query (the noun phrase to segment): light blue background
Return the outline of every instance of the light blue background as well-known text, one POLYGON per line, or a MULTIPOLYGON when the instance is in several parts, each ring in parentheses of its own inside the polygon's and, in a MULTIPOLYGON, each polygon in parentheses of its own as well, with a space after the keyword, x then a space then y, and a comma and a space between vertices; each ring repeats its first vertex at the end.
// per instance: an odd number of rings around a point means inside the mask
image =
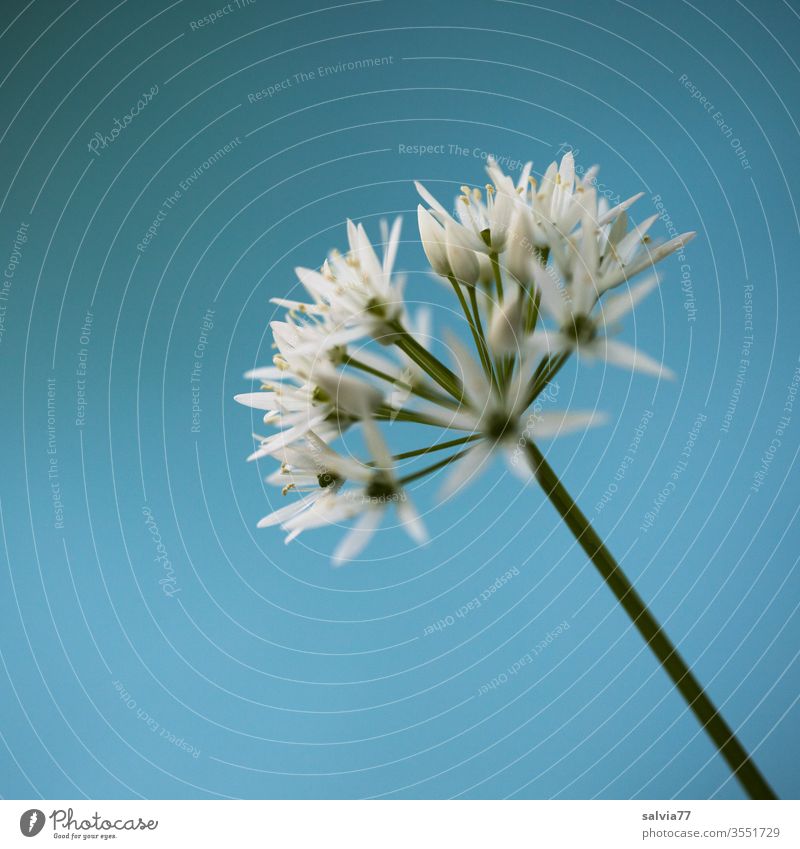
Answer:
MULTIPOLYGON (((21 222, 30 235, 8 293, 0 350, 2 430, 0 616, 0 794, 17 797, 738 797, 739 788, 546 500, 496 466, 468 492, 438 508, 432 481, 414 490, 434 541, 415 550, 398 529, 379 534, 361 563, 334 571, 327 556, 341 532, 325 530, 285 548, 279 532, 254 528, 276 497, 260 480, 272 466, 246 465, 255 419, 231 398, 248 387, 241 373, 269 360, 269 298, 291 291, 295 264, 317 266, 330 246, 343 243, 345 217, 363 220, 375 236, 381 216, 407 216, 399 264, 410 272, 409 298, 451 307, 445 291, 426 277, 415 227, 415 177, 445 198, 485 179, 476 150, 533 162, 539 174, 567 142, 583 167, 601 162, 600 181, 623 196, 645 190, 633 217, 650 215, 658 193, 677 228, 700 231, 686 256, 696 319, 687 314, 678 259, 663 264, 665 283, 626 326, 625 337, 667 362, 680 376, 674 384, 597 368, 562 373, 558 403, 606 409, 609 426, 548 444, 548 455, 781 795, 798 797, 797 457, 800 407, 795 407, 759 491, 749 490, 776 433, 798 360, 797 65, 790 51, 800 40, 797 3, 454 2, 252 3, 197 31, 189 23, 215 10, 211 2, 79 2, 3 4, 0 254, 4 270, 21 222), (202 175, 173 207, 144 254, 136 249, 165 198, 214 151, 237 136, 242 143, 202 175), (698 414, 706 416, 685 471, 646 534, 639 526, 675 468, 698 414), (55 378, 55 447, 65 527, 55 528, 48 455, 47 378, 55 378), (155 84, 158 95, 98 157, 86 147, 155 84), (215 310, 200 377, 200 433, 193 433, 190 377, 205 310, 215 310), (646 411, 654 413, 633 461, 604 510, 595 510, 646 411), (177 595, 166 596, 142 508, 150 508, 174 571, 177 595), (477 695, 565 620, 571 627, 501 687, 477 695), (370 57, 392 57, 391 63, 297 83, 293 74, 370 57), (737 391, 747 283, 752 284, 753 354, 737 391), (520 572, 468 616, 454 614, 513 566, 520 572), (78 360, 87 351, 86 422, 76 427, 78 360), (408 155, 399 145, 460 145, 468 155, 408 155), (254 104, 247 95, 288 78, 292 85, 254 104), (751 165, 745 169, 718 120, 729 126, 751 165), (740 392, 728 433, 721 428, 734 391, 740 392), (87 311, 94 315, 89 344, 79 340, 87 311), (450 615, 453 625, 426 635, 426 628, 450 615)), ((419 445, 423 435, 397 423, 388 431, 393 446, 419 445)))

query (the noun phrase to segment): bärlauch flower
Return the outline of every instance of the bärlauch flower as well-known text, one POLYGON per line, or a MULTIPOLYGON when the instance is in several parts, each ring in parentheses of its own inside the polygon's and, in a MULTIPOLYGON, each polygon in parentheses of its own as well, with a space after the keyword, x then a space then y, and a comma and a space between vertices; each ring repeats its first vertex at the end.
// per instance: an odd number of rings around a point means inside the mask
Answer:
MULTIPOLYGON (((480 189, 461 186, 462 193, 456 201, 456 218, 452 216, 438 200, 419 182, 415 183, 417 190, 430 207, 427 212, 443 230, 450 229, 445 238, 458 245, 479 253, 499 252, 503 250, 514 207, 527 182, 531 165, 525 165, 517 186, 509 176, 505 175, 493 159, 489 158, 486 169, 493 183, 486 186, 485 195, 480 189)), ((424 224, 423 243, 441 241, 444 234, 424 224)), ((434 270, 441 274, 447 274, 442 271, 431 261, 434 270)))
MULTIPOLYGON (((531 404, 530 380, 534 365, 540 358, 539 352, 528 352, 513 373, 504 380, 496 374, 488 376, 457 338, 449 334, 447 341, 454 363, 463 380, 464 394, 462 406, 456 411, 440 413, 440 422, 455 430, 468 431, 476 440, 453 465, 441 491, 443 497, 448 497, 487 468, 489 456, 498 451, 504 456, 511 471, 524 479, 530 479, 530 472, 520 460, 520 446, 529 438, 550 438, 601 424, 605 421, 605 415, 595 412, 535 411, 525 415, 531 404)), ((426 408, 431 417, 436 415, 433 410, 426 408)))
POLYGON ((329 437, 340 434, 358 418, 359 412, 364 409, 373 410, 383 402, 383 393, 375 386, 350 374, 335 370, 328 361, 320 361, 311 372, 290 372, 278 367, 257 370, 248 374, 262 380, 279 379, 273 383, 265 383, 262 391, 246 393, 235 396, 235 400, 244 405, 265 412, 264 423, 278 428, 278 433, 263 439, 258 449, 249 456, 248 460, 255 460, 275 453, 305 438, 310 431, 324 432, 329 437))
MULTIPOLYGON (((393 278, 393 268, 399 241, 401 221, 398 217, 386 237, 386 247, 381 260, 367 237, 363 225, 347 221, 349 250, 346 256, 333 251, 320 272, 298 266, 296 270, 298 277, 313 299, 313 304, 275 298, 274 303, 302 312, 328 315, 331 325, 348 341, 369 335, 382 344, 392 344, 396 331, 395 324, 406 316, 403 298, 404 277, 393 278)), ((329 340, 331 344, 340 344, 341 340, 331 333, 329 340)))
POLYGON ((589 285, 576 289, 576 302, 571 301, 566 286, 559 287, 547 272, 543 270, 537 276, 542 308, 559 326, 555 331, 545 329, 537 330, 530 342, 532 350, 552 356, 574 351, 588 360, 600 359, 615 365, 653 375, 671 379, 675 376, 667 367, 632 346, 611 337, 618 329, 617 322, 635 307, 643 298, 657 287, 660 278, 654 275, 623 293, 614 296, 594 308, 592 296, 585 297, 589 285))
POLYGON ((407 493, 395 473, 393 459, 375 423, 362 410, 362 429, 372 460, 371 464, 363 464, 349 457, 345 457, 325 446, 317 446, 312 462, 317 464, 314 468, 323 468, 317 481, 319 491, 313 492, 313 483, 307 473, 304 478, 306 486, 311 485, 312 491, 302 495, 300 507, 294 510, 277 511, 261 521, 273 525, 277 520, 288 533, 287 542, 306 530, 356 520, 355 524, 347 533, 332 555, 333 565, 339 565, 358 556, 368 543, 388 510, 394 506, 401 525, 416 543, 424 543, 427 539, 427 532, 407 493))

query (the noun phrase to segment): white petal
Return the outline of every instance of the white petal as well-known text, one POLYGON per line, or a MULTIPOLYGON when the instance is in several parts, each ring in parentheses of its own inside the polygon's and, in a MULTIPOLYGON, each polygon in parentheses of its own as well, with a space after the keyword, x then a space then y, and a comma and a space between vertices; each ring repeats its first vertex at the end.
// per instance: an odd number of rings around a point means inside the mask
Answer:
POLYGON ((607 421, 607 416, 602 413, 590 411, 583 412, 579 411, 574 412, 548 411, 539 414, 533 426, 533 435, 537 438, 546 438, 563 435, 589 427, 601 425, 607 421))
POLYGON ((323 422, 327 416, 328 412, 324 412, 286 429, 268 438, 257 451, 250 455, 247 460, 253 460, 276 452, 301 439, 312 429, 323 422))
POLYGON ((449 221, 445 228, 446 248, 447 260, 454 276, 458 281, 468 285, 474 285, 479 278, 480 268, 475 252, 470 248, 465 246, 460 234, 461 227, 449 221))
POLYGON ((243 405, 255 409, 265 411, 271 411, 276 409, 277 403, 277 396, 275 392, 265 391, 259 391, 261 392, 245 393, 234 395, 234 400, 243 405))
POLYGON ((521 287, 515 285, 506 297, 503 304, 493 312, 490 323, 487 341, 492 353, 499 355, 518 352, 524 344, 522 325, 523 310, 527 302, 527 296, 523 299, 521 287))
POLYGON ((531 264, 537 261, 533 255, 533 230, 532 215, 529 207, 520 207, 514 215, 508 234, 508 240, 504 260, 504 267, 523 285, 527 285, 530 281, 532 273, 531 264))
POLYGON ((620 341, 602 337, 597 340, 598 345, 602 345, 600 356, 604 357, 607 362, 626 368, 659 377, 663 377, 667 379, 674 379, 675 375, 670 369, 644 353, 620 341))
POLYGON ((563 156, 558 171, 562 184, 570 188, 574 182, 574 156, 572 152, 568 151, 563 156))
POLYGON ((388 242, 384 250, 383 265, 383 270, 384 274, 389 275, 393 268, 398 248, 402 222, 402 218, 398 216, 393 223, 388 238, 388 242))
POLYGON ((503 452, 507 467, 513 475, 523 481, 528 481, 532 479, 532 472, 527 462, 521 447, 517 445, 507 445, 503 447, 503 452))
POLYGON ((346 372, 334 369, 325 363, 313 372, 313 380, 331 399, 333 404, 339 409, 351 415, 361 418, 369 417, 375 408, 383 402, 383 393, 374 386, 346 372))
POLYGON ((391 454, 375 422, 370 418, 365 418, 362 422, 362 427, 365 439, 370 455, 375 462, 378 469, 385 471, 391 471, 394 464, 391 454))
POLYGON ((402 521, 404 529, 413 540, 420 544, 424 544, 428 541, 429 537, 424 525, 415 508, 408 497, 403 494, 405 499, 398 502, 397 510, 398 516, 402 521))
POLYGON ((325 300, 331 288, 331 282, 318 272, 311 269, 300 267, 295 267, 295 273, 303 285, 315 300, 321 301, 325 300))
POLYGON ((418 205, 418 224, 420 236, 425 254, 434 271, 441 275, 446 276, 450 275, 450 266, 447 257, 444 228, 436 222, 432 215, 421 205, 418 205))
POLYGON ((603 324, 610 324, 616 321, 632 310, 654 289, 658 286, 660 279, 658 275, 653 275, 625 292, 610 298, 601 306, 600 319, 603 324))
POLYGON ((612 208, 608 210, 599 217, 598 222, 598 226, 603 226, 609 223, 616 218, 623 212, 630 208, 634 203, 644 196, 645 192, 641 192, 631 197, 612 208))
POLYGON ((435 210, 446 219, 452 217, 436 199, 422 184, 415 180, 415 187, 422 198, 427 202, 429 206, 435 210))
POLYGON ((459 490, 468 482, 474 482, 489 466, 488 460, 492 451, 491 446, 485 441, 480 441, 462 457, 454 463, 441 488, 439 494, 440 500, 445 500, 459 490))
POLYGON ((571 349, 574 345, 573 341, 563 333, 550 331, 539 327, 527 342, 530 350, 540 355, 544 355, 553 356, 564 351, 571 349))
POLYGON ((354 558, 364 549, 371 539, 381 520, 382 510, 371 505, 357 522, 353 528, 349 530, 332 555, 332 564, 339 567, 345 562, 354 558))
POLYGON ((259 528, 263 528, 283 523, 309 507, 311 502, 308 497, 299 499, 276 510, 261 519, 256 526, 259 528))
POLYGON ((541 305, 545 312, 561 325, 570 314, 570 308, 565 291, 559 287, 551 275, 556 273, 552 265, 545 269, 538 263, 534 263, 534 277, 538 291, 541 293, 541 305))
POLYGON ((458 338, 449 331, 445 331, 445 338, 454 366, 455 374, 463 380, 468 399, 478 406, 482 406, 488 398, 490 387, 485 374, 479 365, 458 338))
POLYGON ((269 366, 267 367, 262 367, 248 371, 244 375, 244 379, 265 381, 270 380, 281 380, 285 375, 284 371, 274 366, 269 366))

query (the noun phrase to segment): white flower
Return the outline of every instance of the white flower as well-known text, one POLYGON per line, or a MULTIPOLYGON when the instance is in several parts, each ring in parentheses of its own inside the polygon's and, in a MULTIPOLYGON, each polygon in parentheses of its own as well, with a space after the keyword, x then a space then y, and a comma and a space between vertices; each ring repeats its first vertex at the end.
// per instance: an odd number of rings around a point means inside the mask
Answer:
POLYGON ((337 547, 332 556, 333 565, 339 565, 358 556, 372 537, 389 508, 394 506, 403 527, 414 541, 422 545, 427 539, 427 533, 419 516, 394 472, 394 462, 384 441, 373 421, 365 417, 361 425, 373 460, 372 465, 363 464, 329 450, 324 455, 325 466, 332 481, 325 486, 322 495, 305 496, 302 508, 282 522, 282 527, 289 532, 288 541, 308 529, 346 522, 358 517, 356 523, 337 547), (339 481, 348 481, 347 487, 339 481))
POLYGON ((553 355, 574 350, 580 355, 589 359, 601 359, 613 364, 652 375, 673 378, 673 374, 667 367, 640 351, 618 340, 610 338, 616 322, 631 310, 659 284, 659 278, 655 274, 621 294, 611 297, 592 311, 592 305, 585 295, 586 287, 577 288, 576 295, 584 295, 577 304, 570 301, 567 287, 560 288, 544 269, 536 276, 542 296, 541 303, 543 308, 558 324, 558 331, 540 330, 532 338, 532 348, 538 352, 553 355))
POLYGON ((300 493, 301 497, 267 515, 258 522, 260 528, 283 524, 300 515, 314 505, 321 498, 329 497, 341 488, 343 480, 331 467, 334 463, 330 461, 332 451, 316 433, 309 431, 300 443, 284 447, 279 453, 281 467, 267 478, 268 483, 281 487, 283 496, 289 493, 300 493))
POLYGON ((326 425, 336 433, 340 432, 365 410, 367 415, 382 402, 384 394, 373 385, 351 375, 335 370, 329 362, 320 361, 310 374, 290 372, 281 367, 258 369, 247 375, 262 380, 273 380, 276 376, 280 379, 274 383, 266 383, 264 390, 236 395, 235 400, 243 405, 265 412, 264 423, 279 427, 278 433, 264 439, 259 448, 247 458, 255 460, 275 453, 305 438, 308 433, 326 425))
POLYGON ((487 466, 487 460, 496 451, 503 453, 511 471, 528 480, 531 472, 519 462, 519 446, 528 438, 548 438, 604 423, 604 415, 594 412, 535 411, 531 416, 524 417, 526 409, 530 406, 529 380, 540 354, 530 351, 503 388, 498 389, 457 338, 449 335, 448 343, 456 370, 462 378, 464 387, 464 402, 457 412, 450 414, 449 426, 483 436, 468 449, 462 458, 457 460, 442 489, 442 496, 447 497, 459 489, 468 479, 475 479, 487 466))
MULTIPOLYGON (((598 167, 593 165, 582 177, 577 178, 573 153, 566 152, 560 163, 552 162, 548 167, 539 186, 532 179, 530 192, 524 195, 532 213, 533 234, 535 242, 540 248, 551 248, 553 242, 570 234, 581 218, 583 207, 582 194, 593 190, 598 167)), ((643 195, 641 191, 611 209, 604 203, 602 214, 597 217, 596 224, 601 227, 614 219, 643 195)))
POLYGON ((654 214, 627 231, 628 217, 625 209, 637 196, 611 210, 598 203, 594 188, 584 191, 573 205, 581 224, 580 229, 566 238, 553 240, 549 247, 555 264, 569 286, 584 286, 584 292, 577 297, 588 297, 593 304, 601 295, 659 262, 691 241, 697 234, 693 231, 684 233, 664 243, 652 244, 649 240, 648 231, 659 216, 654 214))
MULTIPOLYGON (((428 213, 443 229, 449 226, 457 244, 479 253, 500 252, 504 248, 514 207, 527 182, 530 169, 530 162, 525 166, 517 187, 509 176, 504 174, 495 161, 490 156, 486 170, 494 184, 487 185, 485 195, 479 189, 462 186, 462 193, 456 201, 456 219, 451 215, 421 183, 415 182, 416 189, 430 207, 428 213)), ((433 237, 435 231, 426 227, 426 231, 433 237)), ((433 261, 432 266, 438 271, 433 261)))
POLYGON ((382 261, 377 255, 362 225, 347 221, 349 252, 344 256, 335 252, 331 254, 321 272, 298 266, 295 272, 315 302, 310 305, 302 305, 297 302, 275 301, 309 312, 330 314, 330 319, 335 327, 348 329, 349 339, 370 335, 382 344, 391 344, 396 334, 395 324, 404 318, 403 278, 393 279, 392 274, 400 235, 401 221, 398 217, 387 236, 387 243, 382 261))
POLYGON ((547 169, 538 187, 527 164, 517 184, 490 159, 487 170, 492 182, 484 191, 464 187, 453 216, 421 184, 416 187, 428 206, 418 205, 419 238, 435 274, 469 286, 468 300, 457 284, 454 289, 475 345, 473 356, 457 338, 448 337, 452 369, 435 355, 429 311, 417 311, 413 323, 403 300, 403 279, 393 275, 401 224, 381 225, 385 251, 380 259, 362 226, 348 221, 348 253, 332 252, 319 270, 296 269, 311 301, 274 299, 289 311, 283 320, 270 323, 277 351, 272 365, 248 373, 262 382, 261 390, 236 396, 236 401, 264 412, 264 421, 277 430, 260 441, 250 460, 271 455, 281 460, 280 469, 266 479, 287 494, 300 496, 260 519, 259 527, 281 525, 289 541, 308 528, 355 521, 333 555, 336 564, 359 555, 392 505, 411 538, 420 543, 427 539, 420 518, 408 499, 404 485, 448 466, 446 496, 480 473, 499 450, 515 473, 531 481, 532 442, 601 423, 603 417, 594 412, 557 412, 543 408, 554 399, 554 375, 571 353, 658 375, 672 376, 660 363, 613 337, 620 319, 659 284, 655 275, 613 297, 605 294, 688 243, 693 232, 654 246, 647 235, 657 215, 629 229, 627 210, 641 193, 612 207, 596 194, 594 168, 578 178, 571 152, 547 169), (433 443, 392 456, 376 426, 377 419, 446 429, 433 443), (337 451, 331 444, 357 422, 362 429, 371 460, 366 463, 337 451), (452 453, 400 479, 393 460, 423 461, 430 453, 457 449, 452 453), (374 341, 390 349, 379 355, 366 345, 374 341), (465 434, 448 440, 447 430, 465 434))

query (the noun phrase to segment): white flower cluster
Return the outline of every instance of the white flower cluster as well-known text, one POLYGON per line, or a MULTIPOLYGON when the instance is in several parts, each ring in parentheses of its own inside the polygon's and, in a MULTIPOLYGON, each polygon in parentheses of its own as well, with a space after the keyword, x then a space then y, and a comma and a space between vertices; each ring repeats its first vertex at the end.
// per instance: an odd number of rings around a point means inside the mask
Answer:
MULTIPOLYGON (((491 182, 484 191, 463 187, 453 216, 420 184, 416 186, 427 206, 418 206, 419 237, 434 272, 451 284, 473 339, 473 351, 454 335, 447 335, 450 367, 432 353, 430 315, 424 310, 411 317, 403 299, 404 279, 393 272, 400 236, 400 219, 382 231, 383 254, 379 257, 362 226, 348 222, 348 253, 332 252, 319 270, 295 269, 310 301, 273 300, 287 310, 284 320, 271 323, 277 353, 271 365, 245 375, 261 382, 260 390, 236 396, 237 401, 264 412, 264 423, 277 429, 263 438, 250 458, 275 457, 282 465, 266 480, 300 497, 263 518, 258 526, 281 525, 291 540, 306 529, 357 519, 334 553, 335 564, 357 557, 391 506, 415 542, 425 541, 425 529, 407 494, 406 484, 445 467, 452 467, 442 492, 449 497, 498 449, 510 459, 523 440, 545 438, 600 423, 596 413, 527 411, 571 353, 668 378, 671 373, 659 362, 613 337, 619 320, 660 282, 654 273, 632 287, 630 280, 688 242, 695 233, 687 233, 657 245, 646 236, 657 215, 629 228, 627 210, 642 194, 611 208, 594 188, 595 168, 577 180, 571 152, 559 164, 553 162, 537 184, 527 164, 517 184, 491 160, 487 169, 491 182), (382 420, 414 422, 440 429, 434 444, 393 457, 376 424, 382 420), (353 425, 360 427, 370 455, 363 463, 336 450, 332 443, 353 425), (455 454, 400 478, 396 462, 454 448, 455 454), (459 432, 456 438, 442 440, 441 429, 459 432), (381 344, 384 350, 365 347, 369 339, 381 344)), ((530 476, 515 460, 510 468, 530 476)))

